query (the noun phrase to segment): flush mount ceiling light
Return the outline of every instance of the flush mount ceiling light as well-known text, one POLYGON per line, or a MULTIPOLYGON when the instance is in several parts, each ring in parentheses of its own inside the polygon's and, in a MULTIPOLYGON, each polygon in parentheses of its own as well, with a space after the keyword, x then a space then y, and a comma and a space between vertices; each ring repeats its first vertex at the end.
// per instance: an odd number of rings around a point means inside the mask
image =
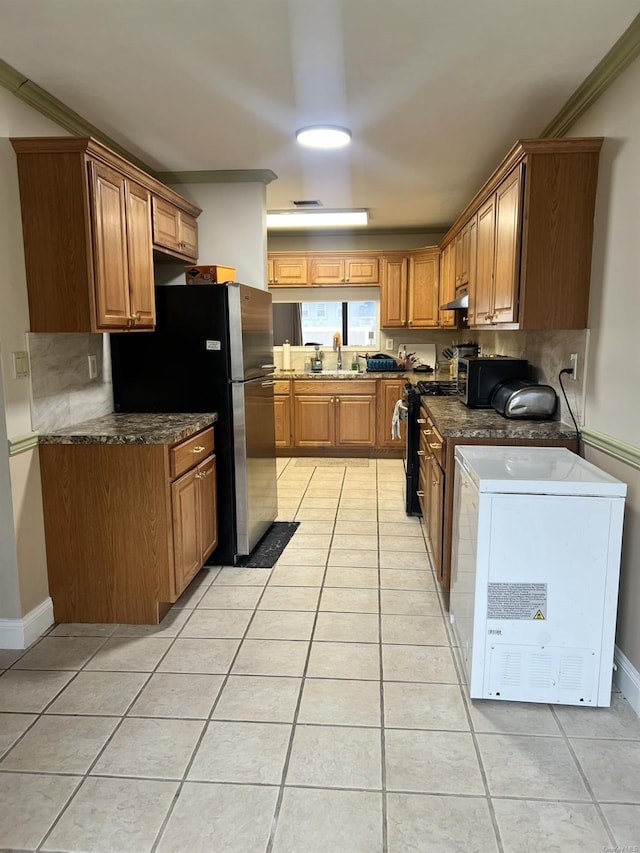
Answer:
POLYGON ((267 211, 267 228, 305 228, 366 226, 368 222, 368 212, 365 208, 357 210, 311 210, 305 211, 299 210, 267 211))
POLYGON ((324 149, 340 148, 350 143, 351 139, 351 132, 346 128, 335 126, 323 125, 305 127, 296 131, 296 138, 299 144, 309 147, 324 149))

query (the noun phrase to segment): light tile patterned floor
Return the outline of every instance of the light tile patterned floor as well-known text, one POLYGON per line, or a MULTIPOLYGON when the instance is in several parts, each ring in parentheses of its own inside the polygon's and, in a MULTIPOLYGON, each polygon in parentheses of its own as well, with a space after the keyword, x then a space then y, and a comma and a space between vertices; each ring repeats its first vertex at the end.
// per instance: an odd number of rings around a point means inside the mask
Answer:
POLYGON ((640 721, 618 693, 610 710, 470 701, 462 684, 443 609, 429 565, 421 523, 404 515, 402 462, 367 460, 368 464, 317 466, 280 459, 281 519, 302 523, 274 570, 219 568, 202 571, 159 627, 60 625, 25 653, 0 651, 0 823, 0 849, 118 853, 205 853, 393 853, 443 851, 596 851, 640 845, 640 721))

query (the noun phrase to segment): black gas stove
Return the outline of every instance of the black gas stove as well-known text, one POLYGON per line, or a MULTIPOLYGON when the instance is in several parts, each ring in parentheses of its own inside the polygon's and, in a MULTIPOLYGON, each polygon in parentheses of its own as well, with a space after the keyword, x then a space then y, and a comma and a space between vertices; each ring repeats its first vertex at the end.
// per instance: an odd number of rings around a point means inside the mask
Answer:
POLYGON ((433 381, 432 382, 418 381, 416 385, 419 394, 425 396, 453 396, 458 394, 457 383, 455 380, 433 381))

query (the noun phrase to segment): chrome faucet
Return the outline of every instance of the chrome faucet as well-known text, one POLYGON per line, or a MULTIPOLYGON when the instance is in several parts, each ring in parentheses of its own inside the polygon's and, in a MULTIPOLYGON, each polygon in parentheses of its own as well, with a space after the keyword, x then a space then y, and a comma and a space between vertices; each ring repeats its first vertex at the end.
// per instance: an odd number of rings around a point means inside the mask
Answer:
POLYGON ((336 364, 337 370, 342 370, 343 365, 342 362, 342 357, 341 342, 340 333, 336 332, 333 337, 333 349, 337 354, 337 362, 336 364))

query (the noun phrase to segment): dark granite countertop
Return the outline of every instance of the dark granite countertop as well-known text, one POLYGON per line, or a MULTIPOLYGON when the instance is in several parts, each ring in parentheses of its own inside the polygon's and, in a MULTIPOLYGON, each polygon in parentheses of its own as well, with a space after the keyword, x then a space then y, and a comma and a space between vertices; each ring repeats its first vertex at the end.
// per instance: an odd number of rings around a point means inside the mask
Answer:
POLYGON ((218 418, 217 413, 131 413, 121 414, 113 413, 102 417, 82 422, 44 434, 39 435, 39 444, 173 444, 215 423, 218 418))
POLYGON ((290 370, 278 369, 274 375, 275 380, 295 379, 300 380, 346 380, 369 379, 404 379, 415 384, 418 381, 441 381, 450 379, 449 371, 432 373, 409 371, 392 371, 358 372, 345 369, 341 371, 333 371, 329 370, 318 373, 290 370))
POLYGON ((458 397, 436 397, 422 396, 422 404, 428 411, 443 438, 485 438, 508 439, 576 439, 576 433, 574 427, 559 421, 547 421, 507 419, 492 409, 469 409, 458 397))

